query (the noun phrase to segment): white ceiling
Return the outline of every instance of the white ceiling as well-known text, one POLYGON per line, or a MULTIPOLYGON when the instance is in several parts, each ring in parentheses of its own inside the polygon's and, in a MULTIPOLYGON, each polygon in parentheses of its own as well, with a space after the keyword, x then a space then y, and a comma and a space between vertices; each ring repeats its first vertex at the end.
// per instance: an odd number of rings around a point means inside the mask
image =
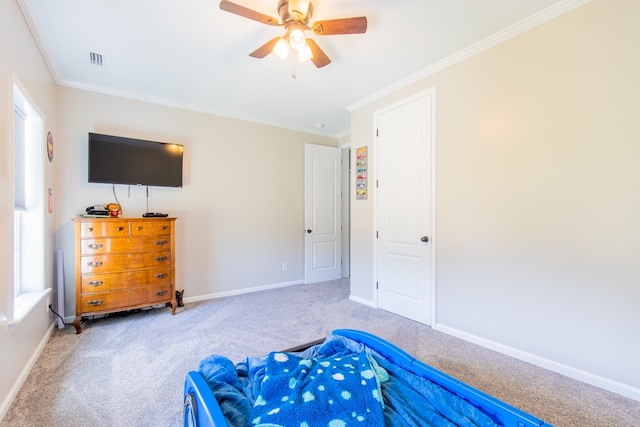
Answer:
MULTIPOLYGON (((542 16, 577 0, 315 0, 313 21, 366 15, 369 27, 365 35, 312 36, 333 62, 320 70, 310 62, 296 64, 290 60, 282 60, 272 54, 263 59, 250 58, 248 54, 272 38, 285 32, 282 28, 272 27, 222 11, 217 0, 18 0, 54 78, 59 84, 285 127, 334 137, 348 132, 351 121, 346 107, 430 67, 480 41, 531 20, 531 16, 542 16), (103 67, 90 64, 90 51, 103 55, 103 67)), ((233 0, 239 4, 277 18, 277 0, 233 0)))

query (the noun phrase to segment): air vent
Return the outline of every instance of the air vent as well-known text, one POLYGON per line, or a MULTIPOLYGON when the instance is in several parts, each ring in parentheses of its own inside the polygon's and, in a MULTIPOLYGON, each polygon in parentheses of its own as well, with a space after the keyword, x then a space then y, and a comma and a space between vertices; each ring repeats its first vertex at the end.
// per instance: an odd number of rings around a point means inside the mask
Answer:
POLYGON ((103 60, 102 55, 94 52, 90 52, 90 56, 91 64, 99 66, 102 66, 103 64, 103 60))

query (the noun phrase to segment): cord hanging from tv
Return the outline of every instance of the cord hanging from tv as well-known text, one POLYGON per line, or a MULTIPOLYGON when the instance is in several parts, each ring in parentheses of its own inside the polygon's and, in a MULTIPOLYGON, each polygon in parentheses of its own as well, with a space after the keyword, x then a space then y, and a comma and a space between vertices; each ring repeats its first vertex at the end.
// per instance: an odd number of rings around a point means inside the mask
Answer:
POLYGON ((168 214, 159 212, 150 212, 149 207, 149 196, 150 198, 149 190, 149 186, 147 186, 146 189, 146 205, 147 209, 146 213, 143 213, 142 217, 168 217, 168 214))
POLYGON ((131 185, 173 187, 182 187, 183 151, 182 145, 93 133, 88 133, 88 182, 131 185))

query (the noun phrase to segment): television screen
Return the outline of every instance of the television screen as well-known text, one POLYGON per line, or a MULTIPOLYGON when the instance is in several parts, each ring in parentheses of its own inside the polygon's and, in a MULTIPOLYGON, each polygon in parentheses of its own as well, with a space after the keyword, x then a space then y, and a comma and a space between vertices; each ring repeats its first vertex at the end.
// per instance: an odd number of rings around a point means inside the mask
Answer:
POLYGON ((150 141, 114 136, 93 133, 89 133, 88 142, 88 181, 96 183, 125 184, 132 185, 178 187, 182 187, 182 165, 183 145, 150 141))

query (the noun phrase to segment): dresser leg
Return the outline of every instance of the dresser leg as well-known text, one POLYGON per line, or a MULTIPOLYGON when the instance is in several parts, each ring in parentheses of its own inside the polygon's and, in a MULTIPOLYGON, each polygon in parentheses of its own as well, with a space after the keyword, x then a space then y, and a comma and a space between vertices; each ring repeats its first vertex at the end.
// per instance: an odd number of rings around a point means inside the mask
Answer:
POLYGON ((80 334, 81 332, 81 325, 80 327, 81 316, 76 316, 73 322, 73 326, 74 326, 76 330, 76 334, 80 334))

